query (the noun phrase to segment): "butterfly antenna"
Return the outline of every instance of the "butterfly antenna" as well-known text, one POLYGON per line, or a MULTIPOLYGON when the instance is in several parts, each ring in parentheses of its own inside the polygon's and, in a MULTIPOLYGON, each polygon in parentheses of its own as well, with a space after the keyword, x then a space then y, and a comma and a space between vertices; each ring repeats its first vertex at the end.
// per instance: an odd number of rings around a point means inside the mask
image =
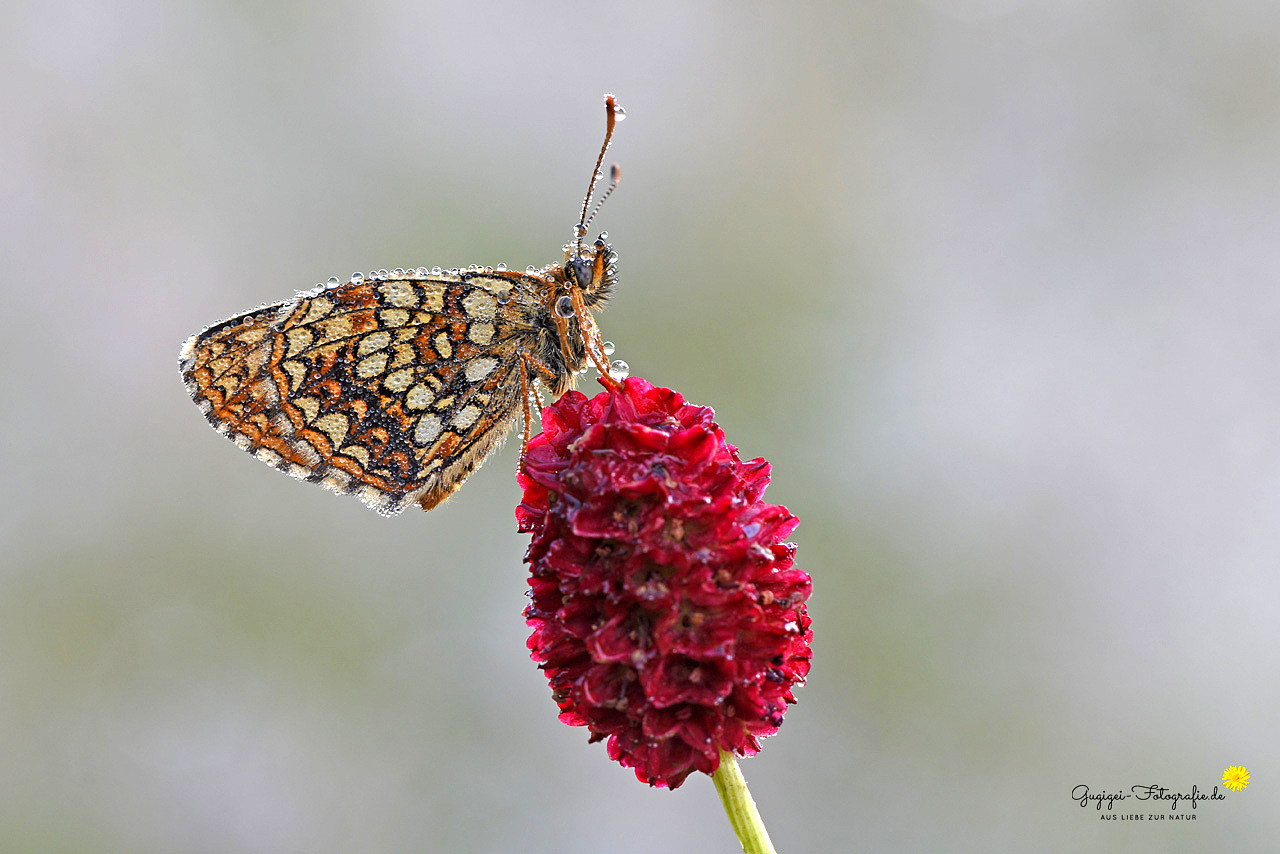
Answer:
POLYGON ((616 121, 619 115, 625 115, 624 111, 620 110, 613 95, 608 93, 605 97, 606 115, 606 132, 604 140, 594 166, 579 221, 575 228, 575 237, 577 248, 580 254, 582 243, 582 237, 586 233, 587 215, 594 190, 600 176, 600 168, 607 150, 610 144, 616 121))
POLYGON ((611 166, 610 175, 610 185, 597 202, 595 206, 583 224, 583 229, 584 234, 605 202, 617 186, 620 180, 620 168, 616 163, 611 166))

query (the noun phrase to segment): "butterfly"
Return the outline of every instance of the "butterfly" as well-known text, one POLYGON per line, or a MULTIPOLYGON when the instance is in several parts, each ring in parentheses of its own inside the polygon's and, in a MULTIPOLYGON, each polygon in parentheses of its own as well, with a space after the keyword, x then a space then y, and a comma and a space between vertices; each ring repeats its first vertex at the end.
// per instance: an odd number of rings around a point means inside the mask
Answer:
POLYGON ((564 262, 521 273, 498 268, 383 270, 324 285, 217 323, 190 337, 180 349, 179 366, 188 392, 214 428, 242 448, 283 472, 340 493, 352 493, 377 512, 390 516, 415 503, 429 511, 453 493, 505 438, 520 413, 524 422, 521 462, 529 443, 531 415, 540 389, 559 397, 591 364, 607 378, 612 345, 603 341, 594 319, 615 287, 618 258, 603 233, 591 244, 583 240, 592 219, 618 183, 618 166, 612 167, 610 186, 587 215, 615 125, 625 114, 612 95, 606 95, 606 131, 572 240, 564 245, 564 262))

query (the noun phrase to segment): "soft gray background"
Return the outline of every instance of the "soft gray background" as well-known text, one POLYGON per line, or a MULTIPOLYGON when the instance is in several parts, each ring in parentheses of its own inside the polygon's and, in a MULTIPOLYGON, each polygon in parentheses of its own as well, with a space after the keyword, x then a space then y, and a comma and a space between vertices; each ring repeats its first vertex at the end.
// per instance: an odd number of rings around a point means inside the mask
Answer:
POLYGON ((776 464, 770 498, 800 514, 800 562, 814 575, 815 667, 780 735, 743 766, 782 851, 1256 851, 1276 841, 1280 410, 1280 4, 944 0, 835 3, 242 3, 125 1, 9 4, 0 31, 0 253, 4 266, 0 385, 0 850, 22 852, 735 851, 709 781, 697 776, 678 792, 650 791, 557 719, 545 683, 524 652, 522 538, 514 532, 514 442, 443 509, 389 519, 273 472, 215 435, 185 397, 174 362, 182 339, 209 323, 328 278, 374 267, 544 263, 560 258, 602 130, 601 92, 615 92, 629 114, 612 151, 625 179, 600 219, 622 257, 622 286, 602 325, 635 372, 715 407, 732 442, 776 464), (1105 823, 1068 800, 1072 785, 1212 787, 1228 764, 1248 765, 1255 782, 1187 823, 1105 823))

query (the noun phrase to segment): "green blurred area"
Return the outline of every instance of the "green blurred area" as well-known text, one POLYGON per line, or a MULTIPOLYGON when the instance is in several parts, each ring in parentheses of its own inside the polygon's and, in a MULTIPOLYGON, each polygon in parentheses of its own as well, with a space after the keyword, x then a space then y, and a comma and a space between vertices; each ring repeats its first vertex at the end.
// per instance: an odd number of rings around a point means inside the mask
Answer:
POLYGON ((614 91, 629 113, 611 148, 624 180, 597 220, 621 255, 621 286, 600 325, 634 372, 716 409, 730 442, 775 464, 769 498, 799 514, 799 563, 814 576, 815 667, 779 735, 743 767, 780 851, 1264 851, 1280 833, 1272 805, 1278 656, 1280 263, 1280 8, 1242 0, 1212 5, 994 0, 788 4, 174 4, 126 0, 12 6, 0 37, 5 126, 0 132, 0 255, 5 261, 0 415, 0 852, 736 851, 709 781, 694 779, 676 793, 648 790, 557 718, 543 678, 527 657, 513 441, 441 509, 389 519, 270 471, 209 430, 184 393, 175 362, 182 339, 214 321, 358 269, 555 262, 574 222, 603 124, 600 94, 614 91), (1072 786, 1212 788, 1228 765, 1248 766, 1254 782, 1182 824, 1104 822, 1069 799, 1072 786))

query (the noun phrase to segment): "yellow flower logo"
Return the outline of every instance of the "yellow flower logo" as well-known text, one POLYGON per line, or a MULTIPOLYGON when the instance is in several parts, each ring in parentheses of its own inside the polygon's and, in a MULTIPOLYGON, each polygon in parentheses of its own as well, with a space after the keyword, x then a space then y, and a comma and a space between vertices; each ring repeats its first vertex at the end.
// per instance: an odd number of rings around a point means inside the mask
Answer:
POLYGON ((1225 769, 1222 779, 1222 782, 1225 787, 1236 791, 1240 791, 1247 787, 1249 783, 1249 774, 1246 768, 1241 766, 1231 766, 1225 769))

